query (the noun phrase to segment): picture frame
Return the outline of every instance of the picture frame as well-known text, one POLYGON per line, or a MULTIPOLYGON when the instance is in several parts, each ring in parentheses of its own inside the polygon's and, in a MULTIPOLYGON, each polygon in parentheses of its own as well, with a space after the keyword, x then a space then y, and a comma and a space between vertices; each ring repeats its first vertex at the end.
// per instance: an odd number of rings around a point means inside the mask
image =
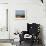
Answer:
POLYGON ((22 20, 20 19, 26 19, 27 15, 25 14, 27 14, 26 9, 16 9, 15 14, 16 19, 22 20))

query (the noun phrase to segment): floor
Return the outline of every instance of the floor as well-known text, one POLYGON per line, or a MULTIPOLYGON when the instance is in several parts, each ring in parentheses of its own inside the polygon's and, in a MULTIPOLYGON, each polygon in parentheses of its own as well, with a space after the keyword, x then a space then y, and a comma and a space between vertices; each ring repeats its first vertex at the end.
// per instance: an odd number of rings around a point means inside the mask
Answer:
MULTIPOLYGON (((27 46, 31 46, 31 43, 27 41, 23 41, 22 40, 21 45, 19 44, 21 43, 17 42, 16 43, 12 45, 11 43, 6 43, 6 40, 4 44, 4 42, 2 43, 0 43, 0 46, 27 46)), ((42 46, 42 44, 35 44, 32 46, 42 46)), ((2 41, 2 40, 1 39, 1 41, 2 41)), ((9 40, 8 39, 8 41, 9 41, 9 40)), ((12 40, 11 39, 11 41, 12 41, 12 40)))
MULTIPOLYGON (((30 44, 28 43, 22 42, 22 44, 18 46, 31 46, 31 42, 30 44)), ((35 44, 32 46, 44 46, 41 44, 35 44)))
POLYGON ((11 43, 0 43, 0 46, 12 46, 11 43))
MULTIPOLYGON (((21 44, 21 45, 17 43, 17 45, 18 46, 31 46, 30 44, 23 41, 21 44)), ((15 45, 10 44, 12 43, 0 43, 0 46, 17 46, 15 45)), ((34 44, 33 46, 42 46, 42 44, 38 44, 40 45, 36 44, 37 45, 34 44)))

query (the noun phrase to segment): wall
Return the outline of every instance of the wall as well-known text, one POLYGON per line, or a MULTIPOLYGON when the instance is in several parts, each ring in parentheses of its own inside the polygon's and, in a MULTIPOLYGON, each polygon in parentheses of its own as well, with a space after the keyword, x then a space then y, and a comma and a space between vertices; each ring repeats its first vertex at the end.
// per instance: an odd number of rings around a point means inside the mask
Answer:
POLYGON ((0 0, 0 3, 8 3, 8 0, 0 0))
MULTIPOLYGON (((43 31, 44 33, 46 29, 46 25, 45 27, 46 23, 45 20, 46 22, 45 10, 44 6, 41 2, 40 0, 10 0, 9 3, 9 8, 10 6, 9 11, 9 29, 11 38, 15 38, 13 36, 15 31, 16 33, 16 30, 19 30, 19 32, 25 30, 27 30, 27 23, 34 23, 32 22, 36 23, 40 23, 41 24, 44 31, 43 31), (26 16, 28 17, 24 20, 17 20, 15 17, 15 10, 17 9, 25 9, 27 14, 26 16)), ((46 40, 45 37, 44 39, 46 40)))
POLYGON ((19 30, 19 32, 23 30, 27 30, 27 23, 31 23, 35 22, 36 23, 40 23, 42 27, 42 31, 44 38, 43 36, 44 42, 45 45, 46 43, 46 35, 45 37, 46 31, 46 22, 45 9, 45 4, 42 4, 40 0, 10 0, 9 3, 10 4, 9 7, 10 7, 9 10, 9 30, 11 33, 10 34, 11 38, 15 38, 13 36, 15 31, 18 30, 19 30), (27 19, 23 20, 17 20, 15 17, 15 10, 17 9, 25 9, 27 14, 26 17, 27 15, 27 19))

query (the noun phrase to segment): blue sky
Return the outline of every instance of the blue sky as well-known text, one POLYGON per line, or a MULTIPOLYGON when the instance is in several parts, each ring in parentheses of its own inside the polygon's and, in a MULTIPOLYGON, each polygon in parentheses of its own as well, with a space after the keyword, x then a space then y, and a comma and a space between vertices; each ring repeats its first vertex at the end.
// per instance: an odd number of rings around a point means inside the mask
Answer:
POLYGON ((25 11, 23 10, 16 10, 16 15, 25 15, 25 11))

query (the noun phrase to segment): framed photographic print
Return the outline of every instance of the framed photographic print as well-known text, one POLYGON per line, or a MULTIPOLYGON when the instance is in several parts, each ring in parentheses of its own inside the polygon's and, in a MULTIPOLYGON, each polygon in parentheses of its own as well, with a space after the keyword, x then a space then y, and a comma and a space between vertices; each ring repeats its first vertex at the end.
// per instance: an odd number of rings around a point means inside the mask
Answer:
POLYGON ((21 9, 17 9, 19 10, 16 10, 16 15, 15 13, 16 19, 26 19, 26 10, 21 9))

